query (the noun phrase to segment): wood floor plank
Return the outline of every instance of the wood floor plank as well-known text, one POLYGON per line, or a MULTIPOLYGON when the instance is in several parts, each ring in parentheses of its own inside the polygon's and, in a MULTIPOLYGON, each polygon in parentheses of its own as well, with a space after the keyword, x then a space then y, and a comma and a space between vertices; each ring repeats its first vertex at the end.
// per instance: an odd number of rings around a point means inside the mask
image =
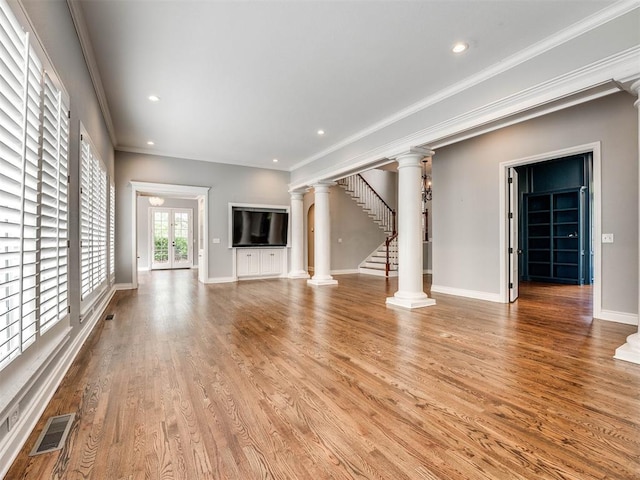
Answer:
POLYGON ((138 290, 117 292, 109 308, 116 318, 98 325, 78 356, 6 479, 88 479, 113 480, 282 479, 473 480, 590 479, 640 480, 640 366, 612 359, 613 352, 636 327, 591 319, 591 287, 524 284, 517 304, 506 305, 436 294, 437 305, 412 311, 386 307, 385 298, 396 292, 396 280, 356 275, 341 275, 337 286, 310 288, 304 281, 262 280, 202 286, 190 270, 142 273, 138 290), (64 450, 34 457, 27 456, 47 416, 76 412, 76 421, 64 450))

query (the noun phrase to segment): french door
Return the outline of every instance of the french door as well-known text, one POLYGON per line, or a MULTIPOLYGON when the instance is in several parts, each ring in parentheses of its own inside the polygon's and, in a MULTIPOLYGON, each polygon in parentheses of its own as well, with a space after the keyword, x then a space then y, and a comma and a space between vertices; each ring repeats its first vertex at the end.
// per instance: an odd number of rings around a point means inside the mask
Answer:
POLYGON ((192 219, 192 209, 166 208, 151 208, 151 269, 165 269, 188 268, 192 267, 192 248, 193 244, 192 219))

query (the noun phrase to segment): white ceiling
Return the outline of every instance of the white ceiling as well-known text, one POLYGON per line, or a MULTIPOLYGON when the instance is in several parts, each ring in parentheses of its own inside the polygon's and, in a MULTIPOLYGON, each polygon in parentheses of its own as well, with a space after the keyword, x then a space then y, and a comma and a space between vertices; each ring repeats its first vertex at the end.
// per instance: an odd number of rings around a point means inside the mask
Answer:
POLYGON ((339 1, 295 1, 81 0, 82 9, 113 124, 117 149, 187 158, 287 170, 339 142, 441 90, 499 62, 614 3, 608 0, 559 0, 339 1), (462 39, 472 47, 462 55, 451 54, 451 46, 462 39), (162 99, 154 104, 146 98, 153 93, 162 99), (327 132, 322 137, 315 134, 319 128, 327 132))

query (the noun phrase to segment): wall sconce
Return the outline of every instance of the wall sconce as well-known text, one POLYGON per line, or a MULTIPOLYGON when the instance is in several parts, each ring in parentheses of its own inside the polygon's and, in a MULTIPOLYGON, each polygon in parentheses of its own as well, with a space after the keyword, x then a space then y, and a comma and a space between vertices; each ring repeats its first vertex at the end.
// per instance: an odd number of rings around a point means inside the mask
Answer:
POLYGON ((148 200, 151 206, 158 207, 163 205, 165 200, 164 199, 164 198, 153 196, 155 197, 149 197, 148 200))

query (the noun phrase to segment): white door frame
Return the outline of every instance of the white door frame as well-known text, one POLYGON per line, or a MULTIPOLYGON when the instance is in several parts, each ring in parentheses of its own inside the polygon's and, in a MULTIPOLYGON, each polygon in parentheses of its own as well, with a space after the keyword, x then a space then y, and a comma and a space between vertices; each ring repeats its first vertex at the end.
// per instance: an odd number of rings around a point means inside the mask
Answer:
POLYGON ((137 200, 139 195, 143 193, 161 196, 176 196, 196 199, 200 208, 204 205, 203 239, 204 249, 198 259, 198 280, 202 283, 206 283, 208 279, 208 266, 209 246, 208 242, 209 196, 210 187, 203 187, 183 185, 154 183, 131 181, 131 225, 132 235, 131 252, 132 288, 138 288, 137 275, 137 200))
POLYGON ((592 191, 593 221, 592 229, 593 235, 591 244, 594 251, 593 266, 593 318, 601 318, 602 306, 602 271, 601 236, 602 205, 601 200, 601 146, 600 142, 586 144, 570 147, 529 157, 502 162, 499 165, 500 199, 499 197, 500 213, 499 237, 500 251, 500 298, 503 303, 509 303, 509 248, 508 244, 509 234, 508 195, 508 168, 541 162, 578 154, 592 153, 593 165, 592 191))

